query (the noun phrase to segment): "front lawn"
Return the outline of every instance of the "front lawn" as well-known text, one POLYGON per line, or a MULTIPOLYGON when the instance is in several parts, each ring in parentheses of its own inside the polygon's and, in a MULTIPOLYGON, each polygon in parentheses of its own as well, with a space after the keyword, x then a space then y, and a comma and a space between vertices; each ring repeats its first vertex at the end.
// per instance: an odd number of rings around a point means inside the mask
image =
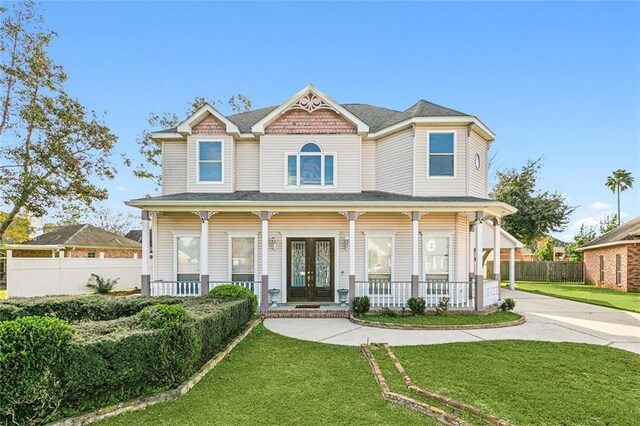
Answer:
POLYGON ((356 317, 367 321, 385 323, 402 324, 432 326, 441 326, 474 325, 501 323, 518 320, 520 315, 510 312, 497 311, 486 315, 474 314, 454 314, 442 315, 428 314, 417 316, 398 316, 394 317, 385 315, 367 315, 356 317))
MULTIPOLYGON (((260 325, 216 368, 189 392, 177 401, 159 404, 138 412, 124 414, 104 421, 106 425, 179 424, 184 425, 214 424, 348 424, 352 425, 413 424, 436 424, 431 419, 384 401, 374 377, 359 348, 331 345, 302 341, 274 334, 260 325)), ((640 414, 636 398, 640 391, 640 356, 612 348, 579 344, 517 341, 487 341, 483 342, 392 348, 416 384, 465 401, 519 424, 633 424, 640 414)))
POLYGON ((598 287, 587 284, 576 283, 516 282, 515 289, 533 293, 545 295, 581 302, 618 309, 636 312, 640 312, 640 293, 625 293, 610 289, 598 287))

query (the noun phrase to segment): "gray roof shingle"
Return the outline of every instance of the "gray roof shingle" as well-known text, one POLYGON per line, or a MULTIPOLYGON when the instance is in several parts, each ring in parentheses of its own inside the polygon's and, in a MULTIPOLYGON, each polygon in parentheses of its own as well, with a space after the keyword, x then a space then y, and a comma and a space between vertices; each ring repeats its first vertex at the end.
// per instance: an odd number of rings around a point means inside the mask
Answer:
POLYGON ((640 240, 640 216, 639 216, 623 224, 617 228, 604 234, 581 246, 580 249, 588 249, 607 244, 616 243, 623 243, 629 241, 640 240))
POLYGON ((23 245, 52 245, 73 246, 110 248, 133 249, 141 249, 141 244, 136 241, 88 224, 79 224, 77 225, 58 226, 56 230, 41 235, 32 240, 23 243, 23 245))

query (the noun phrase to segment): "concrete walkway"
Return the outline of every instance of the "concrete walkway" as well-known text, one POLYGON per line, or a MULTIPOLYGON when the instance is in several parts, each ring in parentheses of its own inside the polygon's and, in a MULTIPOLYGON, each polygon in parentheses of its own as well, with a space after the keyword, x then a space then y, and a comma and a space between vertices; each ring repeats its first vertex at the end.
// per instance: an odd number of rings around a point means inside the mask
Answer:
POLYGON ((293 338, 330 344, 355 346, 368 342, 386 342, 393 346, 437 344, 445 343, 511 339, 585 343, 611 346, 640 354, 640 314, 524 292, 502 289, 501 298, 513 297, 516 301, 516 312, 525 314, 527 322, 521 326, 494 329, 464 330, 391 330, 360 326, 345 319, 266 319, 264 323, 269 330, 293 338))

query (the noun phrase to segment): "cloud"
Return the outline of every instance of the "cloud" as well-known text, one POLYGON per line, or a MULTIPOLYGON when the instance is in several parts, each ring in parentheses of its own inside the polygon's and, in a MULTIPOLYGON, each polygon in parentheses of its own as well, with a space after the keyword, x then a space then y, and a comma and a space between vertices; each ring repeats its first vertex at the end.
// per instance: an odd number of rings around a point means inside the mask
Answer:
POLYGON ((608 204, 603 202, 597 201, 592 204, 591 203, 591 208, 595 210, 606 210, 611 208, 611 205, 608 204))
POLYGON ((117 190, 121 192, 125 192, 128 191, 128 188, 124 186, 119 186, 118 185, 117 190))

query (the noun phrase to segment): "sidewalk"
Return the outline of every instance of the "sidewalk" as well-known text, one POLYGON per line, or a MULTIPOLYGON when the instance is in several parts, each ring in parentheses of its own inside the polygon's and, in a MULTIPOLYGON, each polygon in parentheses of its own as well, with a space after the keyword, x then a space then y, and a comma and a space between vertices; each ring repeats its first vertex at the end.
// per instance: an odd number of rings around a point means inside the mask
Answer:
POLYGON ((526 315, 527 322, 520 326, 504 328, 471 330, 391 330, 359 326, 346 319, 266 319, 264 323, 269 330, 286 336, 304 340, 340 345, 355 346, 368 342, 386 342, 393 346, 438 344, 445 343, 511 339, 585 343, 611 346, 640 354, 640 314, 529 293, 502 289, 501 298, 513 297, 516 301, 516 312, 526 315))

